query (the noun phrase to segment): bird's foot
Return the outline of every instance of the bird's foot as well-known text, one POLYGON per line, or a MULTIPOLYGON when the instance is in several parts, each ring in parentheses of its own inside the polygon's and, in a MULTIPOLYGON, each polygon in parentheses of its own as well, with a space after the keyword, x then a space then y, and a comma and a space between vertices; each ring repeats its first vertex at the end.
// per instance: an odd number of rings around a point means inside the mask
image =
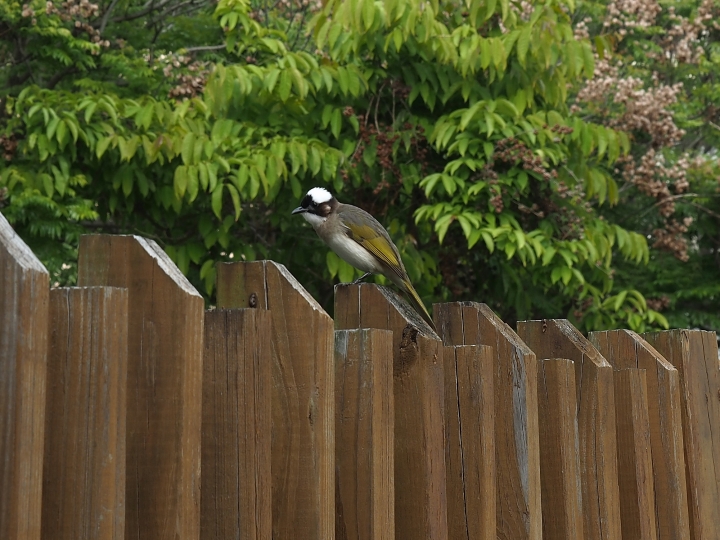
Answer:
POLYGON ((354 285, 357 284, 361 282, 367 277, 371 275, 371 274, 372 273, 368 272, 363 275, 355 280, 350 284, 354 285))

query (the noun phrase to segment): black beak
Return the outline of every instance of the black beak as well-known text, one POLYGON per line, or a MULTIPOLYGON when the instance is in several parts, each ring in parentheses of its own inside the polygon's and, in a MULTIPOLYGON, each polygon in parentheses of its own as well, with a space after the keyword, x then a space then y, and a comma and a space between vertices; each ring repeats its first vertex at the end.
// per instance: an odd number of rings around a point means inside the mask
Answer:
POLYGON ((307 209, 302 207, 298 207, 292 211, 291 215, 297 214, 299 213, 303 213, 307 212, 307 209))

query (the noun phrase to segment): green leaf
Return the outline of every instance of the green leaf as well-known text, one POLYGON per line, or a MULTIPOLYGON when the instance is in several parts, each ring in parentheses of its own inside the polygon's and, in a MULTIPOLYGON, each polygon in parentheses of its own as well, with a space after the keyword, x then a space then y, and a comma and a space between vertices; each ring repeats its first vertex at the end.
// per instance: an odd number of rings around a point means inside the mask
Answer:
POLYGON ((524 67, 526 64, 526 58, 530 43, 532 35, 532 27, 529 23, 521 32, 518 38, 517 45, 517 54, 520 65, 524 67))
POLYGON ((175 195, 178 200, 183 198, 187 188, 189 178, 186 166, 179 166, 175 169, 174 178, 174 189, 175 195))
POLYGON ((133 176, 129 172, 124 175, 122 181, 122 189, 123 193, 127 198, 131 194, 133 186, 133 176))
POLYGON ((108 147, 110 143, 114 137, 110 136, 103 138, 98 141, 96 147, 95 152, 98 159, 102 158, 108 147))
POLYGON ((198 194, 199 190, 199 178, 198 171, 197 167, 191 165, 187 167, 187 174, 188 178, 187 187, 188 198, 189 202, 193 202, 196 198, 198 194))
POLYGON ((335 138, 339 138, 342 124, 342 116, 340 108, 335 108, 332 114, 331 121, 330 121, 332 133, 335 138))
POLYGON ((222 214, 221 216, 222 208, 222 197, 224 184, 219 183, 214 190, 211 195, 211 207, 213 212, 218 219, 222 219, 222 214))
POLYGON ((366 30, 370 30, 373 24, 375 15, 375 9, 374 0, 356 0, 360 3, 362 3, 362 19, 366 30))
POLYGON ((67 126, 64 120, 60 120, 57 125, 56 137, 62 148, 65 142, 67 133, 67 126))
POLYGON ((194 163, 193 157, 196 139, 195 134, 191 132, 188 132, 183 139, 181 151, 182 160, 185 165, 189 165, 194 163))
POLYGON ((54 183, 52 178, 48 173, 43 173, 39 175, 46 193, 48 197, 52 198, 54 193, 54 183))
POLYGON ((288 70, 284 70, 280 76, 280 82, 278 90, 278 95, 283 102, 285 102, 288 100, 292 86, 292 79, 291 75, 288 70))
POLYGON ((344 283, 348 283, 353 281, 355 274, 355 269, 349 264, 343 260, 339 260, 338 267, 338 276, 340 281, 344 283))
POLYGON ((338 256, 332 251, 328 249, 326 256, 326 261, 327 267, 330 273, 331 278, 335 278, 338 273, 340 264, 340 260, 338 256))
POLYGON ((272 93, 275 87, 281 72, 278 68, 272 68, 267 74, 265 78, 264 85, 267 91, 272 93))
POLYGON ((241 211, 240 197, 238 192, 236 188, 231 184, 227 184, 226 186, 231 196, 232 201, 235 212, 235 220, 236 222, 239 218, 241 211))

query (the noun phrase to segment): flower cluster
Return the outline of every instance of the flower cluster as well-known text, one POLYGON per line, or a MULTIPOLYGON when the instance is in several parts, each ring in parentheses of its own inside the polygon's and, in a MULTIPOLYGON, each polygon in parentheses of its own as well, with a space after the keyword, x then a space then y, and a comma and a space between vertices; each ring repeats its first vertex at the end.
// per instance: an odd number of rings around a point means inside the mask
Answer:
POLYGON ((590 36, 588 25, 593 19, 589 17, 585 17, 585 18, 576 23, 573 30, 574 38, 579 41, 585 40, 589 40, 590 36))
MULTIPOLYGON (((597 58, 595 75, 578 94, 578 100, 596 108, 596 112, 605 119, 606 125, 628 133, 637 140, 648 140, 647 145, 641 155, 622 158, 618 161, 616 173, 621 173, 624 180, 655 200, 655 206, 666 223, 666 229, 657 229, 653 234, 656 239, 654 247, 669 250, 683 261, 687 256, 687 243, 681 236, 688 229, 683 225, 668 219, 675 213, 675 196, 686 192, 689 186, 687 176, 690 169, 701 165, 702 158, 691 161, 686 154, 672 164, 667 164, 663 150, 677 145, 686 133, 675 124, 673 109, 682 90, 681 83, 670 85, 659 84, 657 74, 652 77, 648 88, 641 79, 631 76, 623 77, 619 75, 623 62, 597 58)), ((651 22, 646 17, 643 24, 651 22)), ((574 110, 581 110, 576 104, 574 110)))
POLYGON ((692 20, 677 14, 673 6, 668 6, 669 17, 675 23, 664 35, 660 41, 667 58, 680 63, 688 63, 697 64, 704 52, 703 48, 697 45, 701 36, 707 32, 706 26, 711 20, 714 28, 718 29, 720 25, 715 20, 718 14, 712 0, 704 0, 698 9, 697 16, 692 20))
POLYGON ((646 301, 648 308, 653 310, 659 312, 663 311, 669 307, 670 307, 671 301, 669 297, 663 295, 657 298, 647 298, 646 301))
POLYGON ((681 223, 674 219, 665 222, 665 227, 653 230, 653 236, 655 240, 652 247, 667 251, 671 253, 678 259, 685 262, 689 259, 688 250, 688 242, 685 234, 694 219, 690 217, 686 217, 681 223))
MULTIPOLYGON (((514 137, 498 140, 495 149, 493 159, 512 164, 521 164, 524 170, 535 173, 540 176, 546 181, 556 178, 557 174, 555 170, 548 171, 545 166, 542 159, 538 156, 520 140, 514 137)), ((553 132, 565 134, 573 132, 572 128, 557 125, 550 128, 553 132)))
POLYGON ((0 146, 2 149, 2 155, 4 160, 8 162, 14 158, 16 150, 18 145, 17 140, 12 136, 0 135, 0 146))
MULTIPOLYGON (((58 16, 63 22, 72 23, 74 28, 79 32, 85 32, 89 37, 92 42, 106 48, 110 46, 110 41, 102 39, 99 30, 92 26, 89 22, 92 18, 97 17, 99 10, 98 4, 93 3, 88 0, 66 0, 61 3, 56 4, 55 2, 48 0, 45 5, 45 14, 58 16)), ((36 12, 29 4, 24 4, 21 13, 23 17, 30 18, 33 25, 37 25, 36 12)), ((93 54, 98 54, 98 51, 93 51, 93 54)))
MULTIPOLYGON (((176 54, 162 54, 157 57, 157 64, 152 68, 156 70, 161 68, 166 79, 170 80, 174 85, 168 93, 169 97, 179 99, 184 99, 198 96, 203 91, 210 72, 210 64, 206 62, 195 60, 190 56, 176 54)), ((151 60, 150 55, 146 55, 145 60, 150 63, 151 60)))
POLYGON ((650 148, 640 159, 638 164, 631 158, 625 159, 622 173, 625 180, 633 184, 643 193, 655 199, 660 214, 666 218, 673 214, 675 210, 675 205, 671 190, 676 194, 681 194, 688 190, 689 184, 687 177, 688 171, 693 167, 698 166, 697 160, 702 158, 697 158, 692 163, 686 154, 670 166, 667 166, 663 155, 650 148))
POLYGON ((661 13, 662 9, 657 0, 611 0, 607 8, 604 26, 607 30, 614 29, 622 37, 628 34, 631 30, 639 28, 648 28, 654 25, 657 16, 661 13))
POLYGON ((518 2, 512 2, 510 5, 510 9, 514 11, 518 15, 521 20, 526 22, 529 21, 534 11, 535 7, 534 2, 527 0, 521 0, 518 2))
MULTIPOLYGON (((641 131, 649 135, 655 148, 675 145, 686 133, 675 124, 671 107, 677 103, 678 96, 682 90, 682 82, 671 86, 659 84, 656 77, 653 78, 653 87, 645 88, 642 80, 635 77, 621 77, 618 72, 623 63, 619 60, 613 65, 608 58, 602 60, 598 58, 594 75, 579 92, 577 97, 578 101, 590 104, 598 104, 603 109, 613 108, 620 109, 621 114, 612 116, 609 125, 616 129, 628 132, 641 131)), ((572 111, 580 110, 576 104, 572 111)), ((609 116, 606 111, 603 116, 609 116)))

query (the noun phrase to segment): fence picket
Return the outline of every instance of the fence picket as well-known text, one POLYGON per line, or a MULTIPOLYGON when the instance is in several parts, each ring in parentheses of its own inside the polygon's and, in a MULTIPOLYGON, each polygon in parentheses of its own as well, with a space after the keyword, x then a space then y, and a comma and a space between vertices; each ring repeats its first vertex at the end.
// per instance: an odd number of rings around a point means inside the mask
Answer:
POLYGON ((509 326, 500 320, 487 305, 468 302, 435 304, 435 319, 443 341, 447 345, 485 345, 493 347, 494 355, 493 374, 495 417, 496 479, 496 516, 497 536, 504 539, 523 540, 538 540, 542 536, 540 467, 539 454, 539 434, 537 410, 537 364, 535 355, 509 326))
POLYGON ((621 538, 615 419, 615 412, 612 367, 582 334, 567 321, 558 319, 518 322, 518 333, 539 358, 566 358, 574 361, 576 387, 580 461, 582 488, 583 514, 583 530, 586 540, 616 540, 621 538))
POLYGON ((680 393, 680 382, 678 370, 647 342, 634 332, 626 330, 590 332, 589 339, 615 369, 642 368, 646 373, 647 397, 653 468, 653 478, 655 491, 657 531, 659 540, 686 540, 690 539, 685 463, 680 393))
POLYGON ((395 538, 393 465, 394 421, 392 381, 392 332, 378 329, 340 330, 335 332, 335 423, 336 443, 335 447, 336 465, 336 540, 391 540, 395 538))
POLYGON ((496 491, 495 422, 493 369, 494 353, 492 347, 481 345, 445 346, 443 354, 445 382, 445 417, 446 429, 445 452, 447 475, 448 518, 449 538, 456 539, 494 540, 496 536, 496 491))
POLYGON ((697 330, 673 330, 664 332, 643 334, 643 338, 679 371, 683 430, 686 465, 686 475, 690 526, 690 536, 693 540, 718 539, 720 534, 720 449, 720 372, 716 333, 697 330))
POLYGON ((241 538, 245 540, 264 540, 272 537, 271 503, 271 373, 272 357, 271 316, 269 311, 254 309, 206 311, 205 316, 202 419, 201 539, 206 540, 222 540, 230 538, 241 538))
POLYGON ((271 261, 218 264, 218 308, 242 308, 270 309, 272 322, 273 357, 272 366, 272 445, 271 452, 273 537, 278 539, 293 538, 328 540, 334 539, 334 473, 334 392, 333 321, 318 304, 283 266, 271 261))
POLYGON ((91 235, 81 237, 78 270, 78 283, 82 286, 110 286, 128 288, 128 359, 126 477, 126 537, 141 540, 191 540, 199 538, 201 391, 204 300, 155 242, 136 236, 91 235))
POLYGON ((49 273, 29 248, 14 231, 5 218, 0 213, 0 538, 10 540, 39 540, 41 531, 42 468, 44 448, 46 363, 48 335, 49 273))
POLYGON ((538 390, 540 438, 540 455, 541 467, 543 540, 562 540, 567 539, 580 540, 584 539, 582 512, 582 496, 580 472, 578 427, 576 410, 577 404, 576 395, 574 363, 566 359, 540 359, 538 363, 538 390))
POLYGON ((125 481, 126 401, 128 346, 128 289, 107 287, 53 289, 50 293, 50 331, 43 484, 42 538, 49 540, 123 540, 125 536, 125 481))
POLYGON ((615 370, 613 376, 616 407, 617 449, 622 537, 643 540, 657 540, 657 533, 655 511, 656 502, 654 488, 647 395, 646 374, 644 369, 631 369, 615 370))
POLYGON ((399 539, 412 538, 442 540, 448 538, 447 503, 445 488, 444 423, 444 402, 442 344, 417 314, 390 289, 369 284, 341 285, 336 287, 335 311, 336 329, 375 328, 393 330, 393 382, 395 425, 394 449, 395 483, 395 536, 399 539))

